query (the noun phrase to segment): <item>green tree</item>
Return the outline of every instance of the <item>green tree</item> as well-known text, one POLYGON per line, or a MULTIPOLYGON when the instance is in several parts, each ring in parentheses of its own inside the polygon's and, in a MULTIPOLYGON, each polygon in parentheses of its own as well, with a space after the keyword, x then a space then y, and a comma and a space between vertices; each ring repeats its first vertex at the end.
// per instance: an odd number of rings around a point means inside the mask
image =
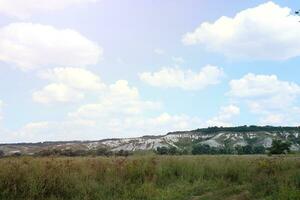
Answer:
POLYGON ((127 157, 132 154, 128 151, 126 150, 120 150, 114 154, 117 156, 120 156, 127 157))
POLYGON ((264 154, 266 150, 264 146, 260 145, 261 146, 254 146, 253 149, 253 153, 256 154, 264 154))
POLYGON ((174 155, 179 154, 179 152, 177 148, 173 146, 169 148, 168 151, 169 156, 170 155, 174 155))
POLYGON ((246 154, 252 154, 253 153, 252 148, 252 146, 251 145, 247 145, 242 147, 243 149, 243 153, 246 154))
POLYGON ((210 146, 206 144, 196 144, 198 145, 194 145, 192 149, 192 153, 193 155, 204 154, 210 154, 210 146))
POLYGON ((162 155, 167 155, 169 151, 168 152, 168 148, 163 146, 164 147, 157 147, 156 152, 157 154, 162 155))
POLYGON ((0 157, 3 157, 5 155, 4 152, 5 151, 0 150, 0 157))
POLYGON ((284 154, 290 152, 290 150, 291 144, 288 142, 284 142, 281 140, 273 140, 272 142, 272 146, 269 148, 270 154, 284 154))
POLYGON ((96 155, 99 156, 111 156, 113 153, 111 151, 104 147, 101 147, 96 150, 96 155))
POLYGON ((244 154, 243 147, 241 145, 237 145, 236 147, 235 145, 235 149, 236 153, 240 155, 244 154))

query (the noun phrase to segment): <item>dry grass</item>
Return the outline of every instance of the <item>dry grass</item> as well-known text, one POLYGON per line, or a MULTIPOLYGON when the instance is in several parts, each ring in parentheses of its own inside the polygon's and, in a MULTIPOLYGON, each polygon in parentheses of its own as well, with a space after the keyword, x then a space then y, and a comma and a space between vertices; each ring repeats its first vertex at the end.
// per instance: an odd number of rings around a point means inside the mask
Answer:
POLYGON ((296 157, 279 157, 245 156, 175 156, 171 157, 157 156, 135 156, 127 158, 104 158, 100 157, 94 158, 90 157, 68 158, 33 158, 29 157, 0 159, 0 200, 11 200, 22 199, 29 200, 58 200, 63 199, 88 200, 185 200, 234 199, 238 200, 257 199, 269 199, 296 200, 300 199, 300 159, 296 157))

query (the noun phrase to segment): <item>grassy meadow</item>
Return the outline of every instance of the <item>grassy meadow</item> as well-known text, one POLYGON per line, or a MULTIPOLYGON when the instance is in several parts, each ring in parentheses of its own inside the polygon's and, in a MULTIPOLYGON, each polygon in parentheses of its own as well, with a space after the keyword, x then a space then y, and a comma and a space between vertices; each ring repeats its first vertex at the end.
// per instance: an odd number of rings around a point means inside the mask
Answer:
POLYGON ((0 160, 0 200, 61 200, 65 199, 76 200, 219 200, 245 200, 252 199, 281 200, 300 200, 300 157, 296 156, 279 157, 255 156, 132 156, 127 158, 121 157, 77 157, 73 158, 61 157, 46 157, 42 158, 36 157, 4 158, 0 160))

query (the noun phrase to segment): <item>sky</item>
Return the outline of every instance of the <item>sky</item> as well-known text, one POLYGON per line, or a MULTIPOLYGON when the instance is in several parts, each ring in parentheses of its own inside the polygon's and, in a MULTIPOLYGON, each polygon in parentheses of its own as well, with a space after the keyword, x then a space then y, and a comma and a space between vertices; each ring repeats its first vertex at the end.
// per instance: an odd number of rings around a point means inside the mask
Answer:
POLYGON ((203 127, 220 126, 257 125, 300 126, 300 38, 300 17, 295 15, 295 11, 300 9, 300 2, 293 0, 277 0, 272 1, 254 0, 249 1, 229 0, 94 0, 0 0, 0 143, 72 140, 96 140, 106 138, 119 138, 149 135, 160 135, 171 131, 190 130, 203 127))

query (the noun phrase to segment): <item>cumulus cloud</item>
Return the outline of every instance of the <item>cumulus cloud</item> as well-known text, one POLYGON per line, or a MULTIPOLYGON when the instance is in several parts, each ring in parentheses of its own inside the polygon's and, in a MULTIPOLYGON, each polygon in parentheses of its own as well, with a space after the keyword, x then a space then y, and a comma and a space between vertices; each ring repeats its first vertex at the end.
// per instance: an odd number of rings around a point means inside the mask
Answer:
POLYGON ((44 136, 51 138, 51 135, 55 134, 53 133, 48 133, 47 130, 51 127, 51 123, 46 121, 43 121, 39 122, 31 122, 25 125, 19 130, 15 132, 12 132, 12 138, 17 139, 21 139, 25 141, 44 141, 43 138, 44 136), (45 133, 46 130, 46 135, 45 133))
MULTIPOLYGON (((152 126, 156 127, 156 131, 159 132, 162 130, 166 130, 167 132, 172 131, 180 131, 198 128, 202 125, 202 121, 197 117, 193 117, 188 115, 182 114, 176 115, 172 115, 168 113, 163 113, 158 116, 153 118, 146 119, 144 123, 149 125, 145 127, 147 127, 150 131, 152 126)), ((145 126, 143 125, 143 123, 141 127, 145 126)))
POLYGON ((169 68, 164 68, 157 72, 145 72, 140 74, 140 79, 145 82, 152 86, 164 88, 180 88, 184 90, 200 90, 205 88, 211 85, 215 85, 219 83, 221 79, 224 75, 223 69, 216 66, 211 66, 209 65, 204 67, 197 73, 190 70, 183 70, 177 67, 173 68, 167 67, 169 68))
POLYGON ((71 29, 58 29, 54 27, 46 25, 27 23, 13 23, 1 28, 0 29, 0 61, 9 63, 22 70, 26 70, 35 69, 40 67, 67 66, 74 67, 95 64, 102 58, 103 51, 101 47, 86 38, 79 33, 71 29))
POLYGON ((135 136, 143 134, 159 135, 164 134, 168 132, 175 131, 179 131, 195 129, 200 127, 203 125, 202 120, 197 117, 195 117, 183 114, 177 114, 173 115, 165 112, 158 115, 150 117, 144 116, 134 116, 123 118, 124 119, 118 122, 123 122, 123 125, 113 124, 115 129, 115 134, 117 134, 123 130, 125 130, 125 133, 129 136, 135 136))
POLYGON ((70 67, 59 67, 61 68, 57 68, 45 70, 40 72, 39 75, 40 78, 54 82, 61 83, 69 86, 75 89, 92 90, 98 90, 102 89, 106 86, 105 85, 101 80, 99 76, 86 69, 70 67))
POLYGON ((231 58, 261 59, 266 60, 283 60, 298 56, 300 55, 300 40, 299 42, 300 28, 299 23, 300 17, 293 15, 291 9, 286 7, 282 7, 272 2, 267 2, 256 7, 244 10, 238 13, 233 18, 224 16, 212 23, 207 22, 203 23, 193 32, 188 33, 183 36, 183 44, 190 45, 200 44, 207 48, 209 51, 221 53, 231 58))
POLYGON ((229 84, 230 88, 229 95, 233 97, 241 98, 245 98, 249 99, 253 111, 257 110, 260 111, 264 108, 284 108, 292 104, 295 100, 300 94, 300 86, 295 83, 291 82, 283 81, 279 80, 276 75, 257 75, 250 73, 239 79, 235 80, 231 80, 229 84), (251 101, 251 99, 255 99, 255 101, 251 101))
POLYGON ((283 114, 275 113, 271 113, 265 116, 260 119, 260 123, 265 125, 268 124, 277 125, 281 125, 284 120, 285 122, 285 116, 283 114))
POLYGON ((0 13, 2 13, 9 16, 16 17, 20 19, 26 19, 31 17, 32 15, 51 11, 61 10, 65 8, 70 6, 77 5, 85 3, 95 2, 98 0, 41 0, 0 0, 0 13))
POLYGON ((50 69, 43 71, 39 73, 39 77, 46 80, 52 82, 40 90, 33 92, 33 101, 44 104, 59 103, 75 102, 84 98, 86 92, 92 92, 104 90, 106 86, 101 80, 100 77, 90 71, 80 68, 65 67, 67 68, 58 68, 50 69))
POLYGON ((15 131, 11 131, 8 135, 8 139, 6 139, 6 142, 20 142, 18 141, 27 142, 53 141, 80 139, 84 140, 88 139, 85 131, 90 127, 90 128, 94 125, 88 122, 80 121, 72 121, 64 120, 59 122, 57 121, 43 121, 31 122, 26 124, 19 129, 15 131))
POLYGON ((66 103, 69 102, 74 102, 84 98, 84 94, 64 84, 54 83, 53 83, 46 86, 41 90, 39 90, 34 92, 32 97, 34 101, 40 103, 44 104, 48 104, 56 102, 66 103))
MULTIPOLYGON (((55 140, 86 139, 98 139, 110 137, 131 137, 149 134, 163 134, 170 131, 193 129, 202 126, 202 121, 197 117, 190 116, 183 114, 170 114, 166 112, 160 112, 163 105, 159 102, 146 100, 142 99, 139 91, 136 87, 132 86, 125 80, 119 80, 112 84, 106 85, 97 95, 97 99, 92 103, 83 104, 73 111, 68 113, 64 120, 60 121, 46 121, 29 123, 18 130, 14 131, 10 140, 17 141, 36 141, 55 140)), ((81 90, 73 85, 78 81, 73 81, 64 73, 71 74, 69 69, 51 69, 42 72, 38 75, 42 78, 55 82, 48 85, 57 85, 62 87, 67 86, 76 92, 81 90)), ((49 101, 69 101, 77 95, 63 92, 57 94, 56 90, 45 94, 37 97, 38 101, 42 103, 48 103, 49 101)), ((84 97, 80 96, 76 97, 79 99, 84 97)), ((96 84, 88 84, 90 86, 96 84)))
POLYGON ((235 105, 229 105, 227 106, 221 107, 221 108, 217 116, 214 117, 206 122, 207 126, 221 126, 225 127, 227 126, 231 126, 233 125, 232 122, 233 119, 240 114, 240 108, 235 105))
POLYGON ((66 119, 62 121, 50 121, 32 122, 25 125, 20 129, 9 134, 9 138, 5 138, 5 142, 29 142, 67 140, 97 140, 107 138, 114 138, 135 137, 149 134, 158 135, 164 134, 170 131, 186 130, 198 128, 201 124, 201 120, 198 118, 180 114, 181 115, 172 115, 168 113, 164 113, 153 117, 147 117, 144 115, 140 115, 106 118, 99 118, 99 117, 87 120, 88 119, 66 119))
POLYGON ((103 92, 100 98, 99 102, 93 104, 89 104, 81 106, 76 112, 70 114, 70 116, 80 118, 108 117, 128 115, 132 115, 141 114, 143 111, 148 110, 156 109, 160 108, 160 103, 156 102, 149 101, 145 101, 141 100, 140 95, 137 88, 129 86, 128 82, 125 80, 120 80, 115 83, 109 86, 107 91, 103 92))
POLYGON ((99 99, 92 103, 82 105, 72 112, 70 112, 62 121, 52 121, 32 122, 25 125, 18 130, 14 131, 10 138, 11 141, 34 141, 57 140, 76 140, 98 139, 110 137, 130 137, 139 136, 147 134, 164 134, 170 131, 193 129, 200 127, 203 123, 199 118, 181 114, 171 114, 164 112, 160 113, 162 106, 160 102, 150 101, 142 99, 141 95, 136 87, 130 86, 128 82, 124 80, 119 80, 112 84, 107 86, 106 89, 99 94, 99 99))
POLYGON ((300 95, 300 87, 298 84, 291 82, 279 80, 276 75, 258 75, 250 73, 239 79, 230 81, 230 90, 228 94, 229 96, 238 100, 246 103, 252 113, 257 114, 261 116, 260 123, 264 123, 272 125, 284 124, 285 123, 291 124, 294 119, 296 115, 297 105, 297 100, 300 95))

